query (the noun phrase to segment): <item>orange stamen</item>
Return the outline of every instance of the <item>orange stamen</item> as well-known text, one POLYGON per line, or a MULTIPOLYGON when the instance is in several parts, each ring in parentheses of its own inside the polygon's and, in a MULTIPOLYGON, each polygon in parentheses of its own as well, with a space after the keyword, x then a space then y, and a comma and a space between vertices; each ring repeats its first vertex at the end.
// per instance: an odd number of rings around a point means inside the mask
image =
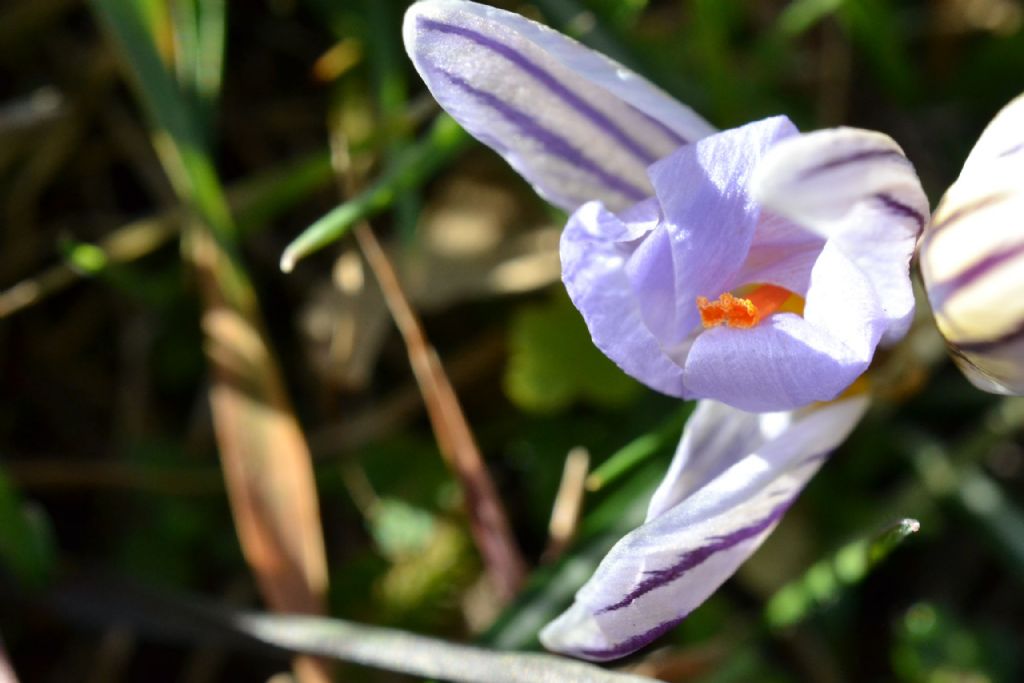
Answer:
POLYGON ((773 285, 762 285, 757 287, 744 298, 735 297, 729 292, 724 293, 715 301, 711 301, 705 297, 698 297, 696 303, 700 314, 703 327, 708 328, 726 324, 731 327, 745 329, 752 328, 764 318, 780 309, 791 297, 796 298, 789 290, 773 285))

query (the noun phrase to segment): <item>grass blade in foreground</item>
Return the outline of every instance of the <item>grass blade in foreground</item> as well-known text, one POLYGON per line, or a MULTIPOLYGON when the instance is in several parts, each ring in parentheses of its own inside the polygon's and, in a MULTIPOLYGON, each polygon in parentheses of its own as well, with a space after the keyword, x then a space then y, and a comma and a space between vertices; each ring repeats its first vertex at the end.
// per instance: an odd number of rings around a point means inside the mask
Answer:
POLYGON ((233 620, 236 628, 264 643, 278 647, 343 660, 418 676, 463 683, 653 683, 653 679, 605 670, 590 664, 546 654, 501 652, 447 642, 394 630, 323 618, 312 617, 241 614, 233 620))
MULTIPOLYGON (((195 212, 185 235, 203 299, 202 327, 206 338, 206 353, 214 374, 210 393, 215 431, 235 522, 242 548, 268 604, 275 610, 315 614, 324 612, 327 572, 317 496, 309 450, 287 398, 279 370, 264 334, 256 294, 236 251, 237 231, 213 163, 205 149, 202 121, 156 51, 153 34, 147 26, 146 6, 126 0, 94 0, 94 5, 130 65, 140 98, 157 126, 154 143, 178 196, 195 212)), ((295 674, 302 683, 326 681, 331 678, 326 663, 305 656, 295 659, 295 674)))
POLYGON ((94 627, 116 624, 130 628, 144 638, 177 644, 217 644, 235 651, 275 657, 288 652, 335 659, 424 678, 465 683, 655 683, 650 678, 617 672, 554 655, 512 652, 461 644, 390 628, 378 627, 346 620, 296 615, 278 615, 238 610, 187 594, 169 593, 136 585, 103 581, 78 581, 62 585, 49 595, 48 604, 77 621, 94 627))

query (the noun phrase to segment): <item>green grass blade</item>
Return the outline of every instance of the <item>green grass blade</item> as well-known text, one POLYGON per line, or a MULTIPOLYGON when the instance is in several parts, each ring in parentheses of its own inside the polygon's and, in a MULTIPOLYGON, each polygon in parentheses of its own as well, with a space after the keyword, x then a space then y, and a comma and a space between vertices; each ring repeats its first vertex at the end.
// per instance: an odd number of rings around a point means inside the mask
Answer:
MULTIPOLYGON (((405 66, 408 62, 400 36, 401 16, 394 5, 376 0, 363 0, 371 34, 378 38, 367 43, 368 57, 371 66, 378 113, 380 120, 398 120, 408 107, 408 85, 405 66)), ((421 202, 415 187, 399 195, 394 206, 395 216, 399 234, 406 240, 411 239, 415 233, 421 202)), ((384 151, 385 173, 389 172, 401 161, 402 156, 412 143, 411 137, 405 132, 399 131, 385 139, 384 151)))
POLYGON ((471 138, 450 116, 443 114, 436 119, 426 138, 407 149, 392 170, 361 194, 329 212, 304 231, 286 247, 281 258, 281 270, 289 273, 298 261, 343 237, 357 221, 374 215, 391 207, 402 193, 425 183, 441 168, 452 160, 469 145, 471 138))
POLYGON ((781 588, 769 599, 764 611, 765 621, 770 628, 785 628, 804 620, 817 608, 838 598, 842 589, 860 582, 867 576, 871 569, 884 559, 901 543, 921 527, 917 520, 907 518, 898 521, 879 532, 856 540, 842 547, 831 556, 816 563, 800 577, 781 588))
POLYGON ((207 132, 211 130, 221 87, 226 36, 226 3, 222 0, 177 0, 171 4, 174 33, 176 39, 175 64, 178 81, 188 91, 202 131, 207 132))
POLYGON ((673 414, 653 430, 635 439, 613 454, 587 477, 586 486, 588 490, 597 491, 616 481, 652 456, 660 452, 678 441, 682 428, 692 411, 695 404, 690 402, 682 409, 673 414))
POLYGON ((130 0, 92 0, 92 4, 105 26, 121 47, 148 114, 157 126, 154 143, 179 196, 189 198, 193 206, 220 241, 230 243, 236 237, 226 199, 209 155, 202 130, 186 96, 160 58, 148 29, 142 6, 130 0))

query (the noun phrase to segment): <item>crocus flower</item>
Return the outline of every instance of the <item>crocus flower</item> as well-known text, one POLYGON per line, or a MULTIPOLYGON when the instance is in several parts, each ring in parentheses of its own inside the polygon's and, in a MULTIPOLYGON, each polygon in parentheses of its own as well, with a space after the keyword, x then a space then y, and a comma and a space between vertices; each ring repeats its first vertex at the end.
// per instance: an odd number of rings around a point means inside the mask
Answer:
POLYGON ((663 633, 708 597, 762 542, 827 455, 847 436, 867 407, 866 395, 837 399, 868 366, 879 343, 897 340, 906 330, 914 307, 907 267, 929 207, 912 167, 894 141, 879 133, 841 128, 803 135, 783 116, 719 133, 692 111, 632 72, 560 34, 516 15, 462 0, 425 0, 410 7, 404 25, 406 48, 434 96, 468 131, 497 151, 547 199, 572 213, 561 240, 563 279, 596 344, 625 371, 655 389, 682 398, 704 398, 689 421, 670 471, 652 500, 646 523, 616 544, 569 610, 545 628, 540 637, 549 649, 602 661, 632 652, 663 633))
POLYGON ((995 393, 1024 394, 1024 95, 1009 103, 985 129, 966 161, 960 176, 945 194, 924 234, 920 250, 920 267, 937 324, 962 372, 979 388, 995 393))
POLYGON ((405 41, 413 62, 436 98, 467 130, 502 154, 546 199, 573 212, 562 238, 563 280, 599 348, 629 374, 664 393, 685 398, 712 398, 749 411, 783 410, 835 398, 868 367, 878 342, 904 334, 914 305, 907 267, 929 207, 912 167, 898 146, 883 134, 841 128, 803 135, 783 116, 717 134, 699 116, 625 68, 547 28, 510 13, 460 0, 431 0, 413 5, 405 17, 405 41))

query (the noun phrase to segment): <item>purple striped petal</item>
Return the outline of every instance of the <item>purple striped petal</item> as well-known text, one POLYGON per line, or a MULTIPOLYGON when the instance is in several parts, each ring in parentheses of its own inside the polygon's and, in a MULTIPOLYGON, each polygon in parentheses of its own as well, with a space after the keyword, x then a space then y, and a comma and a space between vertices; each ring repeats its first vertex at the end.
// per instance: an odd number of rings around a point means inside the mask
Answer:
POLYGON ((919 231, 928 217, 928 207, 913 167, 900 148, 890 137, 877 132, 848 128, 838 128, 809 133, 777 146, 758 171, 756 195, 765 206, 807 228, 828 237, 837 234, 835 221, 841 220, 853 204, 872 198, 882 202, 890 201, 896 212, 903 211, 918 226, 910 231, 919 231))
POLYGON ((955 359, 972 383, 988 392, 1024 394, 1024 227, 1020 221, 1024 211, 1024 125, 1024 97, 1019 97, 1004 108, 986 128, 968 159, 957 181, 949 188, 926 231, 920 247, 920 266, 938 328, 946 339, 955 359))
POLYGON ((655 495, 647 522, 618 542, 602 562, 594 576, 577 593, 574 604, 541 632, 541 640, 548 649, 587 659, 605 661, 629 654, 671 629, 716 590, 761 544, 829 453, 843 441, 862 416, 868 404, 867 397, 856 397, 802 412, 750 414, 726 406, 701 404, 689 422, 668 476, 655 495))
POLYGON ((787 140, 775 147, 758 170, 755 180, 755 194, 767 209, 829 239, 865 274, 881 307, 886 327, 882 339, 885 343, 894 342, 904 335, 910 324, 914 302, 908 271, 918 236, 929 215, 929 205, 913 167, 893 140, 883 134, 856 129, 840 128, 815 132, 787 140))
POLYGON ((688 108, 676 102, 641 77, 552 30, 511 13, 462 0, 426 0, 410 6, 404 24, 405 45, 415 65, 440 104, 472 134, 495 149, 546 198, 569 211, 592 199, 601 199, 612 209, 623 209, 652 194, 645 167, 682 145, 710 134, 714 129, 688 108))

